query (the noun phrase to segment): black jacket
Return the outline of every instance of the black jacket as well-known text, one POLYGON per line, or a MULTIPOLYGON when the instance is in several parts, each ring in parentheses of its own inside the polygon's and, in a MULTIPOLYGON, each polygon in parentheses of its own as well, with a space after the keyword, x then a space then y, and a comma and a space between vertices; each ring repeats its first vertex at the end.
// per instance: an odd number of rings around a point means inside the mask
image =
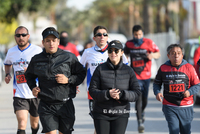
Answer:
POLYGON ((48 103, 58 103, 62 102, 66 100, 70 97, 72 98, 75 97, 76 91, 76 86, 77 86, 82 83, 86 75, 85 70, 78 60, 75 55, 69 52, 64 51, 58 48, 57 52, 53 54, 46 53, 45 48, 42 53, 36 55, 32 58, 28 67, 25 73, 25 75, 27 82, 31 90, 35 87, 36 87, 36 83, 35 79, 38 78, 39 82, 39 87, 41 91, 38 95, 38 98, 48 103), (63 74, 67 77, 69 78, 69 83, 65 84, 59 84, 55 79, 55 75, 58 74, 63 74))
POLYGON ((98 66, 94 72, 90 83, 89 92, 91 96, 94 100, 94 107, 93 112, 108 115, 119 115, 126 114, 130 109, 130 103, 128 102, 132 102, 136 101, 141 93, 140 87, 138 81, 132 68, 126 65, 121 61, 120 62, 117 66, 115 66, 111 63, 109 59, 104 63, 98 66), (120 93, 120 98, 118 101, 110 97, 109 90, 113 88, 115 88, 120 90, 121 94, 120 93))

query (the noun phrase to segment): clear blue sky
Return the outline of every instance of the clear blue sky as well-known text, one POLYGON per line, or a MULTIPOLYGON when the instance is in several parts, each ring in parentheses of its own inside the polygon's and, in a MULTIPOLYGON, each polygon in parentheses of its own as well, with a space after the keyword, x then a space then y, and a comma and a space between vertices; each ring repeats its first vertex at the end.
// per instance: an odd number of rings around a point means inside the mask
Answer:
POLYGON ((67 0, 67 6, 70 7, 75 7, 80 10, 83 10, 94 1, 96 0, 67 0))

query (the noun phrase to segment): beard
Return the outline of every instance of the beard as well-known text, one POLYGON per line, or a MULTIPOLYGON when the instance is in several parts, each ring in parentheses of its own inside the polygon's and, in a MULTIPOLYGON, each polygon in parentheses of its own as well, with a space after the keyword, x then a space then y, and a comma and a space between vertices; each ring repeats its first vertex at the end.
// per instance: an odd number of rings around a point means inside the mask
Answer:
POLYGON ((19 40, 17 43, 19 47, 24 47, 28 44, 28 40, 26 43, 24 40, 19 40))

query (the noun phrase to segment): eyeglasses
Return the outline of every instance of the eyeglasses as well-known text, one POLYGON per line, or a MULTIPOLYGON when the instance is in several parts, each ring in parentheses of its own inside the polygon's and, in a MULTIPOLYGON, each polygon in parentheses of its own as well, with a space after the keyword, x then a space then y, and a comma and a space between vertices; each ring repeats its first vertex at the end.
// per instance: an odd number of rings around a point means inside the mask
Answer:
POLYGON ((108 49, 108 53, 111 54, 113 51, 117 54, 119 51, 119 49, 113 49, 115 50, 111 49, 108 49))
POLYGON ((94 36, 97 37, 95 36, 100 36, 100 38, 103 34, 104 37, 109 35, 106 33, 101 34, 103 33, 98 33, 94 36))
POLYGON ((15 34, 16 37, 20 37, 20 36, 24 37, 28 35, 28 33, 25 34, 25 33, 21 34, 15 34))

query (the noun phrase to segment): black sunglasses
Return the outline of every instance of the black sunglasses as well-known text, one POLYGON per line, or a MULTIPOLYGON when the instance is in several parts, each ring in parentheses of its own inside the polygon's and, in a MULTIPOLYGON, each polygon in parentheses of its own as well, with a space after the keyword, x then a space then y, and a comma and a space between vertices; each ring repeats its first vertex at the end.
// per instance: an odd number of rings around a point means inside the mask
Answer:
POLYGON ((16 37, 20 37, 20 36, 24 37, 28 35, 28 33, 25 34, 25 33, 21 34, 15 34, 16 37))
POLYGON ((111 49, 108 49, 108 53, 111 54, 113 51, 117 54, 119 51, 119 49, 113 49, 115 50, 111 49))
POLYGON ((106 33, 101 34, 103 33, 98 33, 94 36, 96 37, 97 36, 102 36, 103 34, 104 37, 109 35, 106 33))

